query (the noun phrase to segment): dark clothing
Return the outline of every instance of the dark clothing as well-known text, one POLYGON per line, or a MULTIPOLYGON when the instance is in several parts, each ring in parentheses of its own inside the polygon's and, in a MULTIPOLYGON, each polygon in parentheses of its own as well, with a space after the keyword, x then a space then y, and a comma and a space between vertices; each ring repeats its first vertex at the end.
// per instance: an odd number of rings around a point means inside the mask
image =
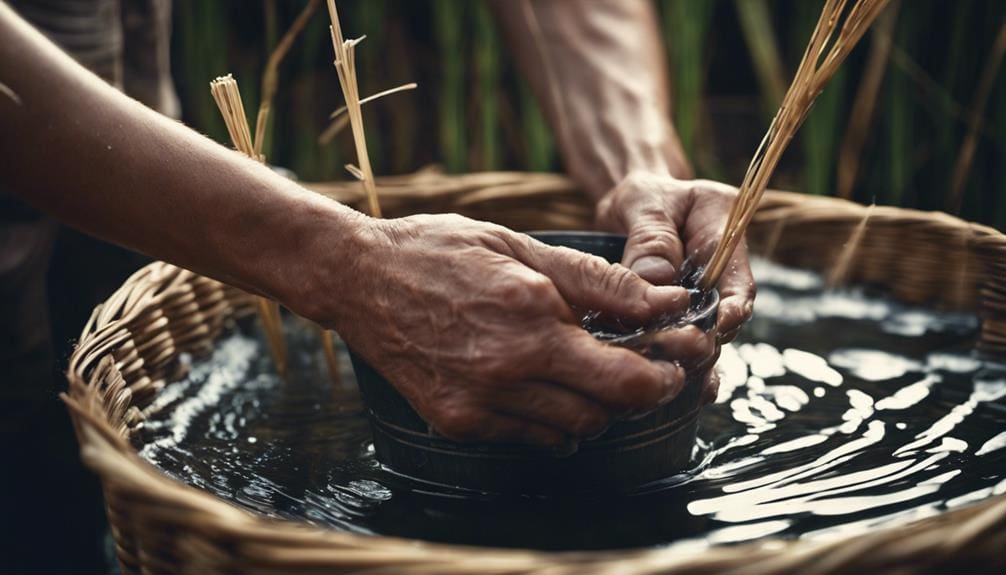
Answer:
MULTIPOLYGON (((96 479, 82 467, 68 416, 56 394, 67 386, 62 374, 72 345, 94 306, 108 297, 121 282, 146 261, 142 256, 88 237, 64 227, 5 193, 0 182, 0 553, 3 573, 105 573, 111 567, 105 548, 104 512, 96 479)), ((14 9, 87 68, 147 105, 175 118, 180 110, 169 73, 170 0, 12 0, 14 9)))

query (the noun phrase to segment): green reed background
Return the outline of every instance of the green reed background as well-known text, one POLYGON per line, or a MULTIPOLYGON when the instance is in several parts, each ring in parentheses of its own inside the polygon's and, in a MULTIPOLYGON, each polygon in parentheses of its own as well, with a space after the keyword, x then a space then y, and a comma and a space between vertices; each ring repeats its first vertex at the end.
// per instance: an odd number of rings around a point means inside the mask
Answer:
MULTIPOLYGON (((774 179, 773 187, 827 195, 836 195, 836 165, 861 87, 869 55, 881 33, 892 41, 865 142, 850 154, 857 166, 853 197, 858 201, 940 210, 949 202, 954 166, 973 117, 977 118, 977 145, 960 212, 971 219, 1006 229, 1006 81, 992 49, 1006 19, 1006 3, 1001 0, 903 0, 891 4, 887 31, 875 27, 821 97, 774 179), (976 116, 975 100, 980 78, 988 67, 995 74, 986 108, 976 116)), ((377 174, 405 173, 435 162, 454 172, 497 169, 561 170, 554 142, 531 93, 516 72, 490 12, 479 0, 340 0, 346 35, 368 35, 358 52, 361 92, 367 94, 415 80, 420 88, 365 107, 369 145, 377 174)), ((656 0, 668 54, 676 125, 698 175, 738 183, 798 63, 821 6, 821 0, 656 0)), ((186 122, 224 143, 227 135, 207 89, 210 78, 232 71, 238 80, 250 115, 257 106, 261 69, 269 50, 303 6, 304 0, 175 0, 174 70, 186 122)), ((271 162, 291 168, 304 180, 347 178, 341 166, 354 156, 348 132, 323 147, 317 141, 331 111, 341 105, 324 10, 319 11, 284 63, 266 150, 271 162)))

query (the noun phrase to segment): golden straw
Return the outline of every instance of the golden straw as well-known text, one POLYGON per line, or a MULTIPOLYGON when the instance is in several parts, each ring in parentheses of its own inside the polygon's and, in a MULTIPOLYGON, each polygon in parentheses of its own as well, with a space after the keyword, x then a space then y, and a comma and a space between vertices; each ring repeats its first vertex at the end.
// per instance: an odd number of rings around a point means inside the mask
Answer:
POLYGON ((330 28, 333 45, 336 57, 334 63, 346 103, 346 107, 352 129, 362 183, 367 195, 370 216, 381 217, 381 210, 378 200, 377 191, 366 145, 361 106, 356 75, 355 58, 355 46, 365 38, 364 36, 354 40, 344 40, 334 0, 328 0, 327 4, 332 24, 330 28))
POLYGON ((824 7, 795 76, 769 129, 752 159, 728 218, 723 236, 699 281, 699 287, 704 290, 712 289, 723 274, 737 246, 741 241, 772 175, 783 153, 812 108, 814 102, 843 61, 886 5, 889 0, 854 0, 847 11, 848 0, 826 0, 824 7), (831 41, 836 30, 839 35, 831 41))
MULTIPOLYGON (((318 139, 318 143, 323 145, 327 144, 345 127, 348 122, 348 118, 344 115, 348 108, 344 106, 334 111, 330 116, 331 123, 322 133, 318 139)), ((416 89, 419 84, 412 82, 374 94, 360 100, 360 105, 368 103, 386 96, 391 95, 405 91, 416 89)))
MULTIPOLYGON (((231 75, 216 78, 210 84, 211 93, 219 108, 232 141, 237 150, 251 158, 264 163, 264 157, 260 154, 256 153, 237 83, 231 75)), ((285 376, 287 369, 287 355, 282 333, 282 321, 278 303, 263 297, 258 297, 255 302, 266 334, 272 357, 278 373, 285 376)))

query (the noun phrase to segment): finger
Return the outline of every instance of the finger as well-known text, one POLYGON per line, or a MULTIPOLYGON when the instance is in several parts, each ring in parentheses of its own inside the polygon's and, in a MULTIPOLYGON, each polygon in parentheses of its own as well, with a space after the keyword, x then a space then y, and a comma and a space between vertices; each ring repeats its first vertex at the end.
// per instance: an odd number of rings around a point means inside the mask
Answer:
POLYGON ((579 438, 594 437, 606 430, 612 418, 609 411, 596 402, 578 393, 549 382, 523 382, 516 386, 498 387, 490 390, 491 397, 483 398, 487 406, 491 406, 494 411, 513 417, 538 423, 557 429, 572 437, 579 438))
POLYGON ((685 327, 661 331, 653 335, 646 355, 651 358, 677 362, 688 367, 703 365, 716 353, 716 334, 704 332, 696 326, 685 326, 685 327))
POLYGON ((673 286, 654 286, 623 266, 609 263, 602 258, 563 247, 551 247, 539 242, 528 242, 528 253, 522 255, 522 262, 550 279, 567 303, 585 309, 596 310, 641 321, 663 314, 680 314, 687 310, 689 303, 688 292, 682 288, 673 286))
POLYGON ((716 369, 710 369, 706 375, 702 383, 701 400, 701 405, 707 405, 715 402, 718 396, 719 382, 719 375, 716 369))
POLYGON ((472 409, 467 411, 465 417, 454 418, 431 423, 430 427, 435 433, 452 440, 465 443, 486 442, 510 442, 546 446, 561 446, 570 442, 566 434, 559 430, 543 424, 496 412, 472 409))
POLYGON ((724 345, 733 341, 739 334, 742 326, 740 326, 731 331, 717 335, 717 340, 720 345, 724 345))
POLYGON ((545 354, 546 361, 538 378, 556 382, 592 399, 616 413, 647 411, 671 400, 679 394, 685 382, 685 372, 682 367, 665 361, 649 360, 638 354, 629 350, 599 342, 583 330, 572 326, 564 326, 558 344, 545 354))
MULTIPOLYGON (((696 188, 702 191, 701 200, 697 200, 689 216, 687 249, 689 256, 696 261, 707 262, 720 241, 730 209, 736 194, 735 190, 721 183, 703 180, 696 182, 696 188)), ((721 335, 734 332, 751 316, 755 294, 755 284, 748 260, 746 242, 742 241, 736 248, 717 286, 720 296, 720 301, 717 319, 717 330, 721 335)))
POLYGON ((636 174, 628 178, 602 200, 598 207, 599 224, 606 228, 626 233, 627 239, 621 263, 651 283, 662 285, 677 283, 684 256, 683 244, 679 234, 679 226, 672 215, 687 209, 687 202, 683 202, 680 194, 668 194, 667 178, 636 174))
POLYGON ((740 327, 752 317, 756 288, 748 260, 746 247, 743 243, 739 245, 718 284, 721 299, 717 317, 717 332, 721 334, 721 341, 730 341, 724 338, 727 333, 735 336, 740 327))
POLYGON ((684 256, 684 251, 677 227, 660 205, 639 209, 636 214, 627 215, 628 232, 622 264, 648 281, 658 285, 677 283, 684 256))

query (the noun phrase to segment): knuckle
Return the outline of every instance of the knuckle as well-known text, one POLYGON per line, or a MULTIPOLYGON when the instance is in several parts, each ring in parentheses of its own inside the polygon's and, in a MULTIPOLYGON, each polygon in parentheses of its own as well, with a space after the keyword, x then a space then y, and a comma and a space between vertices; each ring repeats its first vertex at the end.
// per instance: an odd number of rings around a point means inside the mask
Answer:
POLYGON ((654 254, 666 254, 673 253, 680 249, 680 240, 672 224, 665 221, 649 221, 641 223, 633 230, 632 239, 638 249, 654 254))
POLYGON ((619 264, 615 264, 608 267, 600 282, 594 281, 604 293, 616 294, 620 297, 619 308, 623 314, 636 319, 645 318, 651 314, 652 310, 650 303, 644 298, 645 284, 641 278, 629 269, 619 264))
POLYGON ((645 377, 641 375, 625 378, 620 382, 617 388, 625 406, 634 409, 646 409, 657 406, 662 397, 662 391, 659 385, 651 378, 645 377))
POLYGON ((612 402, 620 407, 634 409, 644 408, 656 405, 661 398, 662 394, 658 380, 637 366, 632 366, 626 361, 607 361, 602 366, 598 374, 600 381, 611 382, 611 388, 613 392, 612 402))
POLYGON ((577 274, 581 282, 596 282, 598 278, 607 278, 611 271, 611 264, 599 256, 577 254, 578 257, 576 265, 577 274))
POLYGON ((480 424, 481 418, 473 407, 461 402, 455 402, 443 406, 437 409, 432 422, 434 429, 443 436, 456 441, 472 441, 479 438, 481 428, 480 424))
POLYGON ((623 266, 609 265, 599 277, 601 278, 601 284, 604 290, 611 293, 620 293, 627 288, 632 286, 635 279, 631 271, 623 266))
POLYGON ((572 426, 571 432, 580 437, 591 437, 603 431, 607 428, 610 421, 609 416, 596 410, 582 410, 577 414, 572 426))
POLYGON ((521 310, 536 309, 541 300, 548 297, 548 291, 553 288, 550 279, 536 272, 531 274, 509 274, 496 280, 496 288, 499 292, 500 299, 509 308, 521 310))
POLYGON ((693 190, 710 198, 725 202, 733 202, 738 195, 739 191, 738 189, 720 182, 709 180, 694 180, 695 186, 693 190))
MULTIPOLYGON (((614 387, 624 407, 637 410, 655 407, 663 399, 664 391, 662 379, 655 375, 655 370, 638 364, 630 368, 626 366, 619 370, 622 375, 617 379, 614 387)), ((647 361, 640 358, 640 362, 647 361)))
POLYGON ((546 299, 551 299, 558 295, 552 282, 547 276, 536 272, 528 276, 525 281, 525 288, 528 296, 535 301, 546 299))
POLYGON ((490 235, 496 242, 496 251, 519 257, 524 254, 533 253, 535 246, 535 240, 526 234, 516 233, 502 226, 491 224, 490 235))

